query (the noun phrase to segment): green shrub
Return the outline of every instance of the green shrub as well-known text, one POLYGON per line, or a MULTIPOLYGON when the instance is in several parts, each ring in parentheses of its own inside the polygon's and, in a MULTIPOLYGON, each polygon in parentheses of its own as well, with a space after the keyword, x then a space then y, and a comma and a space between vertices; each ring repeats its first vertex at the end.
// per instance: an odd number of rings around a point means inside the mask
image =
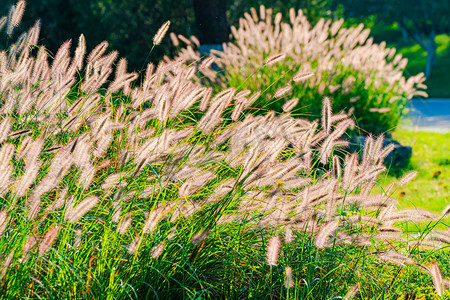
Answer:
MULTIPOLYGON (((203 72, 209 79, 202 81, 218 90, 231 85, 241 90, 262 91, 261 97, 254 103, 253 107, 281 112, 284 101, 295 97, 299 101, 292 111, 296 116, 312 120, 320 116, 322 97, 327 96, 332 98, 334 111, 344 111, 353 115, 358 127, 365 133, 379 134, 394 129, 398 124, 408 100, 415 96, 425 96, 422 73, 405 80, 402 74, 407 62, 400 54, 395 55, 395 49, 385 49, 385 43, 374 44, 369 36, 369 30, 363 28, 362 24, 354 28, 341 28, 343 20, 335 21, 321 19, 313 28, 300 10, 297 15, 292 8, 290 14, 290 24, 282 22, 282 16, 279 12, 273 18, 272 11, 261 6, 259 16, 254 8, 240 20, 239 28, 232 28, 234 42, 226 44, 223 51, 214 51, 215 62, 221 71, 217 73, 203 72), (310 72, 315 74, 307 80, 301 78, 296 82, 295 75, 310 72), (283 56, 271 63, 266 63, 278 54, 283 56)), ((179 56, 186 59, 199 60, 198 52, 194 54, 193 49, 186 48, 180 52, 179 56)))

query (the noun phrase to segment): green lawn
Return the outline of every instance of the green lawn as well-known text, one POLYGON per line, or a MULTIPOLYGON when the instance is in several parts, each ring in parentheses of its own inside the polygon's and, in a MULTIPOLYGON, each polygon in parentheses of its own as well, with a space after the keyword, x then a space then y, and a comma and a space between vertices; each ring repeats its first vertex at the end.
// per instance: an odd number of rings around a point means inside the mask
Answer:
MULTIPOLYGON (((396 188, 393 197, 399 200, 399 206, 402 208, 409 208, 414 207, 427 209, 439 214, 450 202, 450 133, 418 132, 412 130, 400 129, 393 133, 393 138, 398 141, 403 145, 408 145, 412 146, 413 152, 411 160, 408 168, 401 173, 405 173, 415 169, 419 173, 415 179, 405 186, 396 188)), ((446 217, 439 226, 439 229, 448 229, 450 226, 450 217, 446 217)), ((384 187, 397 178, 388 174, 382 183, 384 187)))

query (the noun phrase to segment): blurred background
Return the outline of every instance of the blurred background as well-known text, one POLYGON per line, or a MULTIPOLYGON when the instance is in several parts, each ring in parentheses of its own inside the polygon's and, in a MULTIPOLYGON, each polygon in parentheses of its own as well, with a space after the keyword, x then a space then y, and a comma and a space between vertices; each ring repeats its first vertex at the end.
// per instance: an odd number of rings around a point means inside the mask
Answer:
MULTIPOLYGON (((422 72, 426 72, 427 78, 428 92, 431 98, 450 98, 450 36, 450 1, 446 0, 308 0, 140 0, 28 0, 21 28, 15 31, 16 35, 32 26, 37 19, 41 19, 41 28, 40 43, 48 48, 51 53, 55 53, 61 44, 68 39, 76 41, 82 32, 86 37, 88 48, 92 48, 103 40, 110 42, 110 49, 117 49, 129 62, 129 68, 137 70, 143 65, 152 46, 152 38, 161 25, 167 20, 171 21, 170 31, 188 37, 192 35, 198 36, 202 44, 219 44, 227 40, 230 26, 239 24, 239 18, 252 7, 258 7, 262 4, 282 13, 287 19, 289 8, 302 9, 312 24, 316 23, 321 17, 334 19, 345 18, 345 26, 353 26, 363 22, 371 31, 375 42, 386 41, 388 46, 397 48, 409 61, 406 71, 406 77, 422 72)), ((150 61, 157 62, 165 55, 173 57, 177 51, 167 36, 161 45, 155 48, 149 57, 150 61)), ((0 4, 0 15, 7 15, 9 7, 17 1, 3 0, 0 4)))

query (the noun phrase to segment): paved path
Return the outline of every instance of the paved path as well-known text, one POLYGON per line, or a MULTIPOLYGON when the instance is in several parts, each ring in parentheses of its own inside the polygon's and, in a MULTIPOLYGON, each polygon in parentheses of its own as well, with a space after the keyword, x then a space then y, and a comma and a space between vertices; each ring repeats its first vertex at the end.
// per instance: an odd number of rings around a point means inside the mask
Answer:
POLYGON ((408 106, 410 110, 405 119, 401 123, 401 127, 414 128, 425 131, 446 132, 450 132, 450 99, 413 99, 408 106))

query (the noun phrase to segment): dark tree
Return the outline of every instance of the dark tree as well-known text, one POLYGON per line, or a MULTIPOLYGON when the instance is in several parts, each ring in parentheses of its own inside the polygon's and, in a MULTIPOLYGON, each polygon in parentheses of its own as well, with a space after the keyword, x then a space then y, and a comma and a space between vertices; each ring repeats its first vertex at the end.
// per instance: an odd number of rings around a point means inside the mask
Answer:
MULTIPOLYGON (((89 0, 69 0, 65 1, 57 0, 42 0, 38 1, 27 1, 23 18, 20 27, 15 32, 16 36, 29 29, 39 18, 41 21, 41 30, 39 43, 44 45, 52 54, 58 50, 62 43, 70 39, 75 43, 82 32, 81 24, 86 20, 81 19, 87 15, 83 10, 88 4, 89 0)), ((6 0, 0 4, 0 16, 8 10, 10 6, 17 3, 17 0, 6 0)))
MULTIPOLYGON (((44 45, 53 53, 57 51, 61 44, 67 40, 72 39, 72 50, 76 45, 78 38, 81 33, 85 35, 88 51, 92 50, 97 44, 105 40, 110 44, 109 50, 119 50, 120 56, 128 59, 130 70, 140 70, 147 57, 152 46, 152 39, 157 31, 167 20, 171 21, 170 31, 187 36, 196 35, 194 13, 191 0, 177 0, 173 1, 159 0, 143 0, 139 1, 129 0, 42 0, 36 1, 28 0, 21 26, 15 30, 15 38, 21 33, 31 27, 37 19, 41 19, 41 31, 39 44, 44 45)), ((149 60, 156 63, 160 61, 164 55, 174 56, 176 50, 171 44, 167 34, 162 43, 152 50, 149 60)), ((10 5, 15 4, 18 0, 0 0, 0 17, 7 14, 10 5)), ((0 32, 0 48, 5 45, 6 38, 0 32)))
POLYGON ((226 17, 227 7, 227 0, 193 0, 193 4, 197 26, 199 31, 199 38, 202 44, 220 44, 228 41, 230 32, 230 25, 226 17))

